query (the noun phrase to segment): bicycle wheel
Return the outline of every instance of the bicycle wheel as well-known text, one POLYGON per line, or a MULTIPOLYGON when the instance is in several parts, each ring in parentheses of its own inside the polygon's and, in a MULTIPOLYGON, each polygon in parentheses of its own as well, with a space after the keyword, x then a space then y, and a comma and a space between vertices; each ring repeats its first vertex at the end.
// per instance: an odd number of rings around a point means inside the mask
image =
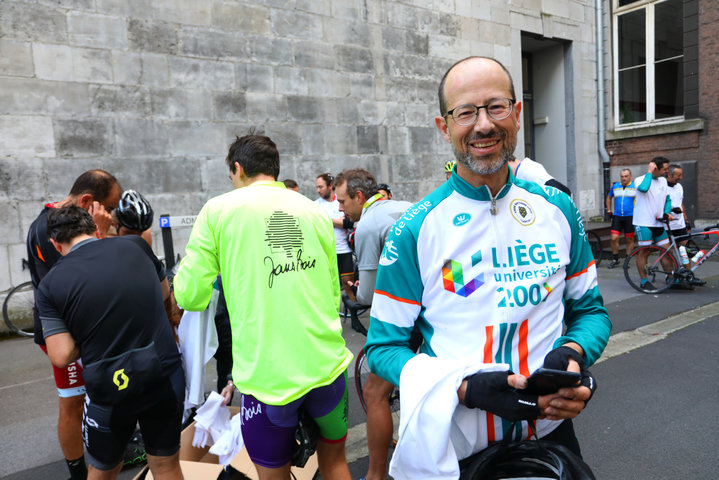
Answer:
MULTIPOLYGON (((367 359, 363 348, 358 354, 355 363, 355 386, 361 406, 366 414, 367 408, 363 395, 363 387, 366 383, 370 373, 369 367, 366 360, 367 359)), ((393 433, 393 441, 396 445, 400 416, 400 405, 399 388, 395 387, 389 395, 390 410, 392 415, 394 432, 393 433)))
POLYGON ((635 289, 643 293, 660 293, 670 288, 674 278, 674 273, 678 267, 677 261, 671 252, 661 247, 654 245, 636 248, 625 260, 624 265, 624 271, 625 277, 629 284, 635 289), (640 271, 637 265, 637 261, 641 253, 647 257, 646 265, 643 269, 644 276, 640 275, 640 271), (641 283, 642 277, 647 278, 649 285, 643 288, 641 283))
POLYGON ((32 284, 29 280, 15 287, 9 292, 4 301, 2 311, 4 321, 10 330, 19 335, 29 337, 33 337, 34 315, 33 317, 34 297, 32 284))
POLYGON ((587 238, 589 242, 592 253, 595 260, 595 266, 599 266, 601 262, 602 258, 602 244, 601 239, 597 233, 592 231, 587 231, 587 238))

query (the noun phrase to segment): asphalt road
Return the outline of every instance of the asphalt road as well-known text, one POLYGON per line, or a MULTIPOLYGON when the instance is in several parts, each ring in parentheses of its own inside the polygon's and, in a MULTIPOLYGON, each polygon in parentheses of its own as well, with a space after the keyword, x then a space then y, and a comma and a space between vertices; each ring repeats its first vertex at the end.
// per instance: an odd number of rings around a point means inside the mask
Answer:
MULTIPOLYGON (((713 363, 719 346, 719 302, 719 262, 711 261, 700 272, 708 284, 693 291, 671 291, 658 295, 646 295, 632 290, 623 278, 622 270, 599 267, 599 285, 614 325, 612 340, 603 361, 592 368, 600 387, 589 407, 575 422, 585 458, 599 479, 637 478, 668 479, 716 479, 719 416, 715 412, 719 387, 713 363)), ((47 358, 29 339, 9 338, 0 342, 0 437, 4 440, 0 453, 0 480, 66 479, 68 475, 56 437, 57 405, 56 394, 47 358)), ((364 416, 353 390, 350 396, 350 431, 347 450, 353 479, 363 477, 367 469, 366 445, 364 438, 364 416)), ((356 353, 363 345, 364 337, 352 331, 346 321, 345 337, 351 350, 356 353)), ((120 479, 131 479, 137 472, 137 468, 122 472, 120 479)), ((210 377, 214 371, 211 364, 208 369, 210 377)), ((209 377, 208 389, 213 388, 209 377)))

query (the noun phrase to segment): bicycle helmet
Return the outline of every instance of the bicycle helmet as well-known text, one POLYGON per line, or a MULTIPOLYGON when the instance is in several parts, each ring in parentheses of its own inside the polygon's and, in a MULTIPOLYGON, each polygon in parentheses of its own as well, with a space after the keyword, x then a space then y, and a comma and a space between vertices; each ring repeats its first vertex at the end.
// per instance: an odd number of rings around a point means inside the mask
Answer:
POLYGON ((448 161, 444 166, 444 172, 447 173, 451 173, 453 169, 456 164, 456 161, 452 160, 453 161, 448 161))
POLYGON ((126 190, 122 195, 118 205, 114 211, 118 220, 119 224, 129 229, 137 231, 145 231, 152 225, 153 217, 153 210, 150 204, 140 193, 133 190, 126 190))

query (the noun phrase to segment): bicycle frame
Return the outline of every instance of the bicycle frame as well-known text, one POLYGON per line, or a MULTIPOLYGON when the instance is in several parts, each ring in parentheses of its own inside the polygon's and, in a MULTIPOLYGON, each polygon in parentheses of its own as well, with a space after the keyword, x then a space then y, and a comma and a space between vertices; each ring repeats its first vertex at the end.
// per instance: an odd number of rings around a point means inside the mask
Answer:
MULTIPOLYGON (((697 234, 689 233, 685 235, 677 236, 672 235, 671 230, 667 229, 667 233, 671 243, 665 248, 667 252, 672 252, 676 260, 682 259, 678 247, 678 242, 702 235, 717 235, 717 241, 713 247, 697 262, 690 268, 687 268, 681 265, 681 261, 676 261, 680 265, 679 270, 685 269, 693 273, 703 264, 705 260, 712 256, 719 248, 719 230, 707 230, 697 234)), ((667 254, 665 252, 658 258, 657 263, 667 254)), ((668 221, 665 222, 668 227, 668 221)), ((709 228, 718 228, 716 226, 709 228)))

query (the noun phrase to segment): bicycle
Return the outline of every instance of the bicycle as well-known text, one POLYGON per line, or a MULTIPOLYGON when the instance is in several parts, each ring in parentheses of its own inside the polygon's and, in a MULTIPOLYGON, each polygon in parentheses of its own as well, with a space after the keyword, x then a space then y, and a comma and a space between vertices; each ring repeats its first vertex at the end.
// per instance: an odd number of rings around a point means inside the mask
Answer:
MULTIPOLYGON (((666 248, 655 245, 643 246, 638 247, 625 259, 623 268, 625 277, 629 284, 635 289, 643 293, 660 293, 670 288, 672 284, 686 282, 691 285, 700 283, 693 273, 719 249, 719 224, 712 226, 706 227, 701 234, 706 238, 710 235, 717 235, 718 240, 711 249, 700 258, 696 262, 691 268, 684 267, 678 259, 682 258, 677 242, 699 236, 691 233, 676 237, 672 235, 670 230, 666 230, 670 240, 670 245, 666 248), (643 270, 651 287, 643 287, 641 283, 642 277, 636 262, 641 255, 646 257, 646 265, 643 270)), ((692 249, 697 248, 696 244, 692 241, 692 249)), ((668 220, 663 221, 668 225, 668 220)), ((689 247, 687 251, 689 256, 689 247)))
MULTIPOLYGON (((8 293, 3 302, 2 311, 3 319, 8 328, 13 332, 19 335, 27 337, 33 337, 34 319, 34 293, 33 286, 31 281, 26 281, 12 288, 8 293)), ((26 259, 22 259, 22 270, 29 268, 29 264, 26 259)))

